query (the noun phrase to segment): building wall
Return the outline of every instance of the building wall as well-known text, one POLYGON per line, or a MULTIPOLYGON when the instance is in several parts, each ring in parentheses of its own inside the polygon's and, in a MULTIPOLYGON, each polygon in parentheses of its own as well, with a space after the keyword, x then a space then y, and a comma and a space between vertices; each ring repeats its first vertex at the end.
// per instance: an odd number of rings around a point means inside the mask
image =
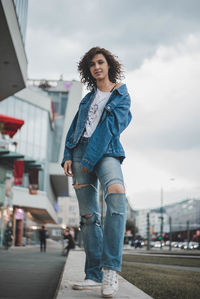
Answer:
MULTIPOLYGON (((13 1, 11 0, 1 0, 1 4, 3 8, 4 13, 6 22, 8 27, 10 36, 9 37, 12 41, 12 45, 7 42, 8 36, 3 35, 3 40, 1 41, 5 48, 3 50, 2 55, 7 57, 8 61, 13 60, 9 65, 11 65, 13 73, 9 71, 4 73, 6 78, 9 73, 9 78, 7 78, 8 82, 15 75, 18 79, 16 82, 20 85, 20 77, 22 77, 25 85, 27 78, 27 59, 23 40, 25 37, 26 26, 27 10, 27 5, 24 4, 26 0, 17 0, 16 3, 17 6, 23 3, 22 8, 17 11, 13 1), (15 58, 16 58, 21 72, 17 71, 15 64, 13 62, 15 58), (11 52, 11 45, 14 51, 11 52), (13 57, 14 53, 17 57, 13 57), (24 23, 22 25, 22 18, 24 23), (19 13, 19 15, 16 14, 19 13), (19 22, 20 19, 20 24, 19 22)), ((24 86, 20 88, 13 88, 13 92, 8 95, 13 94, 19 90, 21 90, 24 86)))
POLYGON ((0 102, 0 109, 2 114, 3 114, 21 119, 25 122, 21 129, 16 134, 12 139, 18 143, 17 147, 17 151, 25 155, 42 162, 46 159, 47 149, 47 137, 49 122, 48 111, 34 105, 14 96, 13 96, 4 101, 0 102))
POLYGON ((189 221, 190 227, 191 229, 195 229, 200 228, 200 199, 187 199, 185 200, 171 205, 165 206, 166 211, 169 216, 171 216, 172 222, 172 231, 183 231, 187 229, 187 221, 189 221))
MULTIPOLYGON (((160 233, 161 229, 161 214, 162 213, 158 212, 151 211, 150 214, 150 222, 151 232, 154 233, 160 233)), ((163 213, 163 231, 164 233, 168 233, 169 231, 169 218, 167 214, 165 213, 163 213)))
POLYGON ((79 213, 78 202, 76 198, 77 197, 71 196, 69 197, 59 197, 58 202, 58 224, 60 224, 64 226, 75 227, 79 227, 79 221, 80 223, 79 217, 79 213))
MULTIPOLYGON (((190 230, 200 229, 200 199, 188 199, 183 201, 166 206, 163 207, 164 211, 163 216, 163 232, 168 234, 169 230, 169 216, 171 216, 172 222, 172 232, 183 231, 187 231, 187 221, 189 221, 189 226, 190 230)), ((150 213, 150 225, 152 233, 160 233, 160 224, 161 222, 160 217, 161 215, 159 209, 152 209, 154 210, 147 209, 142 210, 136 210, 136 225, 138 228, 138 233, 146 239, 147 225, 147 213, 150 213)))
POLYGON ((27 22, 28 4, 28 0, 14 0, 15 7, 16 9, 16 13, 18 20, 20 29, 22 36, 23 41, 25 41, 26 33, 27 22))
POLYGON ((63 132, 62 136, 60 149, 59 156, 59 162, 61 162, 62 161, 65 143, 65 140, 67 132, 74 117, 76 112, 77 112, 82 96, 82 86, 80 82, 76 81, 72 81, 72 84, 70 88, 70 91, 66 108, 64 119, 64 123, 63 132))
MULTIPOLYGON (((48 143, 48 135, 50 124, 49 120, 48 111, 33 104, 27 101, 20 99, 19 97, 11 96, 5 101, 0 102, 0 109, 2 114, 13 117, 19 118, 24 120, 24 124, 20 130, 16 133, 12 140, 13 142, 17 142, 17 146, 16 151, 26 156, 39 162, 43 167, 43 172, 40 172, 39 177, 39 186, 40 190, 47 191, 44 177, 45 178, 48 175, 46 166, 48 143)), ((24 182, 24 186, 27 187, 28 180, 25 174, 24 182)), ((34 96, 37 97, 37 92, 34 96)))
POLYGON ((151 212, 150 211, 150 209, 144 209, 140 210, 137 210, 136 213, 136 225, 138 229, 138 235, 143 236, 141 237, 146 238, 147 234, 147 213, 151 212))
MULTIPOLYGON (((0 110, 2 114, 24 120, 24 124, 20 130, 16 133, 12 139, 12 142, 17 142, 16 152, 24 155, 26 159, 34 160, 43 167, 39 174, 39 191, 43 191, 45 200, 47 211, 50 208, 47 207, 51 205, 51 212, 46 212, 50 214, 49 220, 52 218, 56 221, 57 220, 56 213, 56 198, 51 185, 49 174, 49 162, 48 158, 49 142, 49 138, 53 132, 51 104, 51 99, 45 95, 27 88, 27 89, 19 92, 14 96, 9 97, 4 101, 0 102, 0 110), (53 212, 53 216, 50 216, 53 212)), ((22 197, 20 205, 20 192, 23 190, 28 197, 28 188, 29 182, 28 177, 28 173, 25 172, 23 182, 19 189, 15 188, 14 191, 14 198, 13 205, 17 202, 20 207, 27 204, 30 209, 31 205, 39 211, 40 207, 39 202, 36 200, 40 197, 39 194, 35 197, 32 195, 29 196, 29 202, 24 202, 22 197)))
POLYGON ((129 220, 130 220, 134 222, 136 221, 136 211, 134 210, 133 209, 129 202, 128 198, 127 200, 126 209, 126 219, 129 220))

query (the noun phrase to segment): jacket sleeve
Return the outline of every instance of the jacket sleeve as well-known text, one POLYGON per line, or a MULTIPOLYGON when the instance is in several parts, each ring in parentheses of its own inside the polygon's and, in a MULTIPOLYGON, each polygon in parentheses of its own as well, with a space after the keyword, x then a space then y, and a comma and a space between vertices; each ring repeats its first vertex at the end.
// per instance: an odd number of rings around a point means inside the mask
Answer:
POLYGON ((129 124, 132 118, 130 110, 130 97, 128 94, 125 98, 123 97, 119 104, 114 107, 109 105, 106 109, 106 117, 103 117, 91 137, 85 153, 82 159, 81 165, 92 171, 96 164, 102 157, 106 151, 109 144, 113 136, 119 136, 122 132, 129 124))
POLYGON ((66 136, 65 145, 63 159, 61 163, 61 166, 64 167, 64 164, 66 160, 72 160, 72 154, 71 149, 66 146, 67 141, 69 137, 70 137, 72 133, 75 129, 76 124, 78 116, 78 112, 79 112, 78 110, 73 120, 66 136))

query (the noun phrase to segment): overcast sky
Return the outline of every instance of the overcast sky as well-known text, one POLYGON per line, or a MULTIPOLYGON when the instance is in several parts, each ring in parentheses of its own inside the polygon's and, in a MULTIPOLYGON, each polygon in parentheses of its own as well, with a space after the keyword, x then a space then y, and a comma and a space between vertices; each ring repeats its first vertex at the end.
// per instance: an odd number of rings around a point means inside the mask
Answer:
POLYGON ((127 154, 127 158, 123 164, 123 168, 128 196, 134 209, 157 207, 160 203, 160 190, 162 185, 164 192, 164 205, 188 198, 200 198, 200 86, 199 82, 200 74, 200 20, 199 16, 200 4, 199 0, 126 0, 122 1, 112 0, 57 0, 29 0, 28 26, 27 30, 26 47, 29 65, 28 70, 29 78, 40 79, 58 79, 62 73, 65 80, 80 79, 77 70, 77 64, 82 55, 90 48, 94 46, 105 47, 118 56, 124 67, 126 77, 125 81, 128 87, 132 100, 133 121, 121 138, 127 154))

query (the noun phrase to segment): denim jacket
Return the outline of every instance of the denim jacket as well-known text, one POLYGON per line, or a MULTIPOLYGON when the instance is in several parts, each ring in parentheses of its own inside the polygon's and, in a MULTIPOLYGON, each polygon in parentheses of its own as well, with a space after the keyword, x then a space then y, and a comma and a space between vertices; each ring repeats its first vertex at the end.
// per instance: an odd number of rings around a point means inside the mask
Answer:
MULTIPOLYGON (((105 107, 99 122, 89 141, 88 145, 81 162, 81 165, 92 171, 99 160, 104 156, 108 156, 119 157, 121 164, 125 157, 125 153, 120 141, 120 135, 130 122, 132 117, 130 110, 130 97, 125 84, 123 84, 112 92, 105 107)), ((72 160, 73 148, 75 148, 84 132, 90 106, 96 94, 97 90, 95 86, 92 91, 85 96, 80 103, 79 108, 73 120, 66 137, 64 155, 61 165, 63 168, 65 160, 72 160)))

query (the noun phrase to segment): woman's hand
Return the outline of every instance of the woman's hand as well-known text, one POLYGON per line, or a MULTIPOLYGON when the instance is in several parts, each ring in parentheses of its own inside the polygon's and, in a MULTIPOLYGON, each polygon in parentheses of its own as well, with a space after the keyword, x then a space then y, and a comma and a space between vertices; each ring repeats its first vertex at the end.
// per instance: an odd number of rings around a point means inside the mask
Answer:
POLYGON ((88 173, 92 171, 86 168, 87 167, 82 166, 81 169, 83 173, 88 173))
POLYGON ((64 172, 66 176, 72 177, 73 176, 72 169, 72 161, 70 160, 66 160, 64 164, 64 172))

